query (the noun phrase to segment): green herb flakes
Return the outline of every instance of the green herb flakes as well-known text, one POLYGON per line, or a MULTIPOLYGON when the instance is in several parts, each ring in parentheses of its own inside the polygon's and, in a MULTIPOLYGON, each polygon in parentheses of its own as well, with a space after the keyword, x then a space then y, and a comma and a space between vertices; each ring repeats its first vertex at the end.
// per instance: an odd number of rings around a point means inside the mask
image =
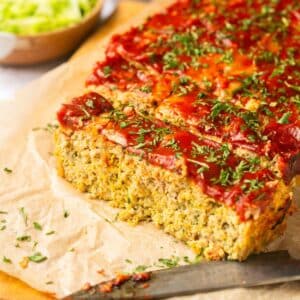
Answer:
POLYGON ((53 229, 52 231, 48 231, 46 234, 46 235, 50 235, 55 234, 55 231, 53 229))
POLYGON ((10 174, 14 171, 13 170, 9 168, 5 167, 3 170, 5 173, 10 174))
POLYGON ((37 230, 41 231, 43 229, 42 226, 43 225, 41 225, 37 222, 33 222, 34 228, 37 230))
POLYGON ((11 264, 12 264, 12 260, 8 258, 5 256, 4 255, 2 260, 4 263, 11 264))
POLYGON ((133 273, 140 273, 145 271, 151 267, 149 266, 144 265, 140 265, 136 267, 133 271, 133 273))
POLYGON ((25 211, 24 207, 23 207, 19 209, 19 211, 21 215, 26 226, 27 226, 28 220, 28 216, 25 211))
POLYGON ((48 259, 47 258, 47 257, 42 255, 40 252, 37 252, 31 256, 28 257, 29 261, 37 263, 40 263, 48 259))
POLYGON ((26 242, 24 241, 29 242, 31 241, 31 236, 27 235, 25 235, 15 238, 18 240, 16 241, 26 242))
POLYGON ((164 266, 168 268, 170 268, 178 266, 179 262, 179 257, 175 257, 171 258, 159 258, 158 261, 160 263, 164 266))
POLYGON ((105 77, 109 77, 110 76, 112 72, 112 68, 109 66, 105 66, 103 69, 104 78, 105 77))
POLYGON ((288 112, 284 113, 280 119, 278 121, 279 124, 287 124, 289 123, 289 119, 291 115, 291 112, 288 112))

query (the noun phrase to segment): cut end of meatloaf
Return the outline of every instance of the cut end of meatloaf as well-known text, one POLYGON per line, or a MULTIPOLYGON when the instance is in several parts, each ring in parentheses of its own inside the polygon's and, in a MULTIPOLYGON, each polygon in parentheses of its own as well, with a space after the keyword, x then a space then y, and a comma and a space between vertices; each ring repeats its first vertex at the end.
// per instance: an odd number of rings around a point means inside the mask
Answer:
POLYGON ((55 134, 55 151, 59 174, 81 191, 89 193, 93 198, 109 201, 111 205, 120 209, 119 218, 134 224, 146 221, 152 222, 208 259, 221 259, 225 258, 242 260, 252 253, 263 251, 268 244, 284 232, 287 216, 292 210, 291 189, 293 178, 300 170, 300 121, 299 117, 300 85, 299 1, 262 1, 258 0, 248 1, 202 1, 180 0, 146 19, 144 23, 125 32, 113 36, 95 66, 86 82, 87 93, 63 105, 57 116, 61 126, 55 134))
POLYGON ((59 175, 63 177, 79 190, 88 193, 92 198, 106 200, 114 207, 120 208, 119 219, 134 224, 146 221, 152 222, 167 233, 184 242, 198 254, 210 260, 230 259, 243 260, 251 253, 263 251, 268 244, 277 238, 283 233, 286 226, 286 219, 291 203, 290 187, 278 179, 270 181, 275 186, 267 197, 265 207, 244 204, 244 214, 242 219, 237 206, 231 206, 216 200, 207 194, 199 184, 187 176, 188 170, 182 156, 168 167, 160 162, 155 164, 145 158, 145 153, 133 151, 123 133, 111 125, 111 121, 108 113, 100 117, 96 117, 90 124, 78 130, 72 130, 62 127, 55 132, 55 152, 59 175))

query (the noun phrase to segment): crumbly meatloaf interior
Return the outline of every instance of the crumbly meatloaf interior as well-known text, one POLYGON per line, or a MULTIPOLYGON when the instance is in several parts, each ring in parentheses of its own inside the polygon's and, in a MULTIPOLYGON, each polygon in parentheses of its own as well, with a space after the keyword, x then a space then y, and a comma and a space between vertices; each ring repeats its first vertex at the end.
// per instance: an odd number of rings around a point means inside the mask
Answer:
POLYGON ((93 198, 107 200, 113 206, 121 209, 118 218, 134 224, 144 221, 151 221, 167 233, 184 242, 205 258, 216 260, 225 258, 243 260, 251 253, 262 251, 266 245, 282 234, 286 226, 286 217, 290 203, 289 189, 282 181, 278 184, 271 202, 262 214, 254 213, 254 217, 242 222, 235 210, 213 199, 202 193, 200 188, 183 174, 171 172, 158 166, 154 166, 137 156, 129 153, 120 146, 107 140, 105 136, 99 134, 94 123, 83 130, 71 131, 60 129, 55 133, 55 154, 57 158, 57 166, 59 174, 67 180, 80 191, 89 193, 93 198))

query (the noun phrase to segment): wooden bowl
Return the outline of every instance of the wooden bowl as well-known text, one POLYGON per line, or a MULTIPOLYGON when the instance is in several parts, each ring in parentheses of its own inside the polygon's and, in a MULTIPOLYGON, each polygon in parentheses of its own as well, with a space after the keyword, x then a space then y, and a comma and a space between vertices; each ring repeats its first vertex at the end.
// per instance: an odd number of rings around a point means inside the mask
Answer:
POLYGON ((78 46, 82 41, 92 30, 97 24, 100 18, 100 12, 103 0, 98 0, 98 1, 93 10, 80 22, 69 27, 60 29, 52 32, 33 35, 16 36, 16 35, 8 33, 0 33, 0 64, 4 65, 25 66, 44 62, 60 58, 68 54, 78 46))

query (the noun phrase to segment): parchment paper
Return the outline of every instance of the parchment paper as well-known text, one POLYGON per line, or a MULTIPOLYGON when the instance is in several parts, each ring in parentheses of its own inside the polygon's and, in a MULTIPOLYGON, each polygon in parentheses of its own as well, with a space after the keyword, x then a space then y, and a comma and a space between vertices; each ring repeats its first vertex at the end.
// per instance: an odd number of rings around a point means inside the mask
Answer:
MULTIPOLYGON (((5 213, 0 215, 0 270, 20 279, 37 289, 52 293, 59 297, 65 296, 81 288, 87 282, 92 284, 112 278, 116 272, 133 270, 136 265, 154 265, 156 269, 159 258, 179 257, 181 261, 184 256, 194 257, 193 253, 186 247, 150 224, 143 224, 133 228, 125 223, 114 222, 116 211, 102 201, 92 201, 78 192, 56 175, 54 158, 52 156, 52 136, 47 127, 48 122, 53 122, 56 111, 62 102, 83 92, 83 84, 86 77, 103 46, 98 44, 93 51, 76 59, 71 63, 65 64, 30 85, 20 93, 14 102, 0 104, 0 211, 5 213), (24 269, 24 258, 32 255, 39 252, 48 259, 40 263, 29 262, 24 269), (25 235, 30 237, 31 241, 18 241, 17 238, 25 235), (34 221, 42 226, 42 231, 34 227, 34 221), (13 172, 4 171, 5 167, 13 172)), ((237 289, 197 295, 186 299, 300 299, 300 282, 250 289, 237 289)), ((299 212, 290 218, 286 235, 272 247, 288 249, 292 255, 300 258, 300 216, 299 212)))

